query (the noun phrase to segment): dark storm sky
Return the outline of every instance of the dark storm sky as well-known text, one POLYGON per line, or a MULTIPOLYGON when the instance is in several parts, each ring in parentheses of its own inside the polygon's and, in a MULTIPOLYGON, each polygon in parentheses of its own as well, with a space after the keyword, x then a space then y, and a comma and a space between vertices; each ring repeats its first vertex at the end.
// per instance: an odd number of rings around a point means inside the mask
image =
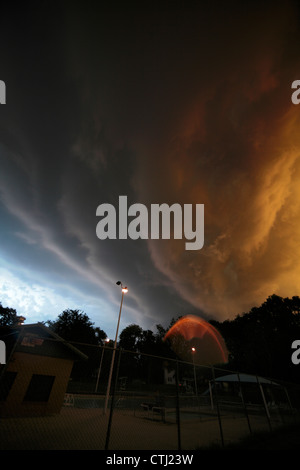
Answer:
POLYGON ((27 323, 55 318, 66 308, 79 308, 110 336, 114 336, 121 294, 115 282, 119 279, 130 288, 123 306, 121 329, 132 322, 153 330, 158 322, 168 326, 171 317, 190 313, 223 320, 258 305, 273 293, 284 296, 298 295, 300 286, 299 241, 300 184, 300 109, 291 102, 291 83, 300 77, 298 18, 297 4, 290 2, 181 2, 124 4, 83 2, 45 2, 3 7, 0 19, 1 60, 0 77, 6 84, 6 104, 0 106, 0 302, 24 315, 27 323), (111 203, 117 208, 119 195, 127 195, 129 203, 205 204, 205 244, 201 251, 186 251, 182 240, 99 240, 96 235, 96 209, 100 203, 111 203))

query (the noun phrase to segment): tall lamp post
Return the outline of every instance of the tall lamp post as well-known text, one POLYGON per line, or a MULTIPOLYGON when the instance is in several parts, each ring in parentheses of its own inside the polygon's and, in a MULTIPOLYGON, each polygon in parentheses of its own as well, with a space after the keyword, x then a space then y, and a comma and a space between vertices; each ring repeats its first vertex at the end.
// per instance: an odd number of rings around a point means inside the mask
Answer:
POLYGON ((109 397, 111 384, 112 374, 114 365, 115 355, 117 343, 118 333, 121 315, 124 294, 128 292, 128 288, 127 287, 123 287, 122 283, 118 280, 116 284, 121 286, 122 294, 120 308, 117 326, 116 335, 114 345, 110 370, 107 389, 106 397, 104 407, 104 414, 106 414, 109 397))

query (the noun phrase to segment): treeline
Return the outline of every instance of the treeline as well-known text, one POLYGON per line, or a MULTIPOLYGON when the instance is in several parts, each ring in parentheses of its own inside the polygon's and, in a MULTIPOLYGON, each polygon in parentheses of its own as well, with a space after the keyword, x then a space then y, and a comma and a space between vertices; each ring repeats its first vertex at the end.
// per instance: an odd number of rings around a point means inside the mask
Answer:
MULTIPOLYGON (((229 353, 229 359, 225 369, 265 376, 300 383, 300 365, 293 364, 291 357, 293 352, 292 343, 296 340, 300 340, 300 298, 296 296, 289 298, 283 298, 273 294, 259 307, 253 307, 249 312, 238 315, 232 320, 219 321, 211 320, 210 323, 220 332, 224 339, 229 353)), ((86 314, 79 310, 72 310, 68 309, 61 313, 55 321, 49 321, 45 324, 65 340, 72 342, 89 357, 88 363, 83 366, 77 365, 77 372, 88 377, 99 367, 99 349, 94 347, 104 345, 108 348, 112 348, 114 342, 104 343, 107 336, 104 330, 94 325, 86 314)), ((177 319, 173 318, 165 329, 161 324, 156 325, 156 331, 145 330, 136 324, 129 325, 120 332, 118 346, 127 351, 131 351, 131 366, 129 360, 128 367, 133 373, 132 364, 138 365, 143 370, 143 362, 142 355, 149 355, 176 358, 176 355, 168 341, 164 341, 165 334, 177 319)), ((0 305, 0 325, 13 325, 17 322, 18 316, 16 310, 0 305)))
POLYGON ((259 307, 254 307, 247 313, 237 316, 232 320, 226 320, 222 322, 214 321, 210 322, 220 331, 230 352, 229 363, 231 369, 299 383, 300 379, 300 365, 293 364, 292 359, 293 350, 292 343, 296 340, 300 340, 300 299, 297 295, 290 298, 283 298, 273 294, 259 307))

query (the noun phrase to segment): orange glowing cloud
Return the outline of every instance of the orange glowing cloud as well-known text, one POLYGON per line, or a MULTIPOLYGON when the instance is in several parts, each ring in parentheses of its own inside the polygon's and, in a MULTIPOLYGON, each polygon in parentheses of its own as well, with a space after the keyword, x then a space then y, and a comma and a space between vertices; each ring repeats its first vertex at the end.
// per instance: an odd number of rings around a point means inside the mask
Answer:
POLYGON ((206 321, 199 317, 191 315, 189 315, 179 319, 169 330, 165 335, 164 340, 170 340, 172 347, 181 358, 189 360, 193 347, 194 360, 199 364, 203 365, 221 363, 226 363, 228 360, 228 352, 224 340, 216 328, 206 321), (183 344, 180 341, 180 337, 185 339, 187 343, 183 344))
POLYGON ((151 258, 155 266, 166 278, 175 291, 194 308, 205 313, 205 317, 223 320, 247 311, 265 301, 268 296, 274 294, 290 297, 299 294, 300 285, 299 246, 300 232, 300 105, 296 106, 291 102, 291 85, 294 78, 300 79, 300 67, 296 60, 291 61, 285 35, 293 18, 292 11, 272 11, 272 20, 267 25, 264 17, 247 18, 247 24, 236 23, 231 43, 228 35, 224 34, 227 47, 223 48, 224 60, 206 62, 205 74, 198 76, 200 86, 186 90, 186 99, 173 119, 166 121, 169 126, 159 144, 152 143, 148 165, 143 160, 137 180, 143 181, 143 188, 139 187, 139 194, 150 203, 155 202, 205 204, 204 247, 198 252, 186 253, 179 240, 160 242, 149 240, 148 245, 151 258), (243 38, 241 49, 236 46, 236 38, 243 38), (190 89, 198 91, 193 97, 188 93, 190 89), (153 156, 158 158, 153 166, 153 156))

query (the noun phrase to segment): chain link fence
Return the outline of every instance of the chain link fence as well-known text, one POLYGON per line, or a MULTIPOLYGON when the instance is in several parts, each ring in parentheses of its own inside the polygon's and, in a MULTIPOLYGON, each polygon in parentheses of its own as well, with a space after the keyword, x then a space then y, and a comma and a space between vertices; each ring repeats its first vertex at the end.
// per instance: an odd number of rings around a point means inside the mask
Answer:
MULTIPOLYGON (((8 362, 0 368, 0 449, 4 449, 123 450, 193 450, 215 445, 225 446, 257 431, 272 431, 279 426, 295 422, 298 418, 300 386, 228 370, 222 367, 211 367, 164 357, 116 349, 111 383, 109 388, 109 375, 112 362, 113 348, 75 344, 71 346, 84 352, 85 357, 77 357, 71 368, 67 364, 70 359, 55 353, 56 347, 49 348, 49 355, 42 355, 38 347, 44 338, 35 338, 35 346, 31 346, 31 350, 21 348, 10 355, 8 362)), ((48 343, 55 340, 47 338, 48 343)))

